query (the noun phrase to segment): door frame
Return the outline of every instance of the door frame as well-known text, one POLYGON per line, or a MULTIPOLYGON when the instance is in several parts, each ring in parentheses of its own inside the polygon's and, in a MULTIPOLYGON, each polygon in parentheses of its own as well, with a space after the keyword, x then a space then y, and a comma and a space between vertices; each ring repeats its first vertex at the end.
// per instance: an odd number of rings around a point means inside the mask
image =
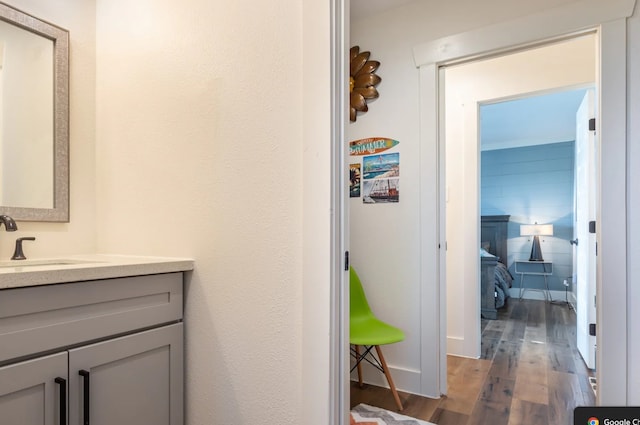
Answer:
POLYGON ((618 301, 627 297, 627 260, 626 155, 627 103, 626 65, 627 59, 626 18, 632 15, 636 0, 611 0, 606 4, 593 0, 583 0, 510 21, 428 42, 414 48, 414 60, 420 74, 421 218, 421 330, 422 394, 438 396, 447 392, 446 349, 446 255, 444 165, 444 126, 441 66, 490 56, 575 36, 587 32, 596 31, 600 39, 599 66, 598 72, 600 92, 598 112, 600 155, 599 161, 600 183, 602 187, 623 189, 604 192, 599 189, 598 244, 599 248, 597 288, 598 324, 597 344, 599 348, 597 357, 598 405, 624 405, 627 401, 627 305, 618 301), (603 275, 607 277, 607 292, 602 290, 603 275))
POLYGON ((590 300, 595 296, 597 259, 596 255, 596 246, 597 234, 590 235, 587 223, 597 216, 596 193, 597 174, 595 168, 598 156, 597 147, 597 132, 588 129, 588 120, 594 117, 595 113, 596 90, 587 90, 576 113, 576 137, 574 149, 574 196, 573 239, 578 242, 572 246, 573 261, 572 280, 573 288, 577 288, 575 296, 576 328, 576 346, 586 365, 590 369, 595 369, 595 358, 596 346, 595 337, 589 334, 589 323, 596 323, 596 307, 590 300))
POLYGON ((350 0, 330 0, 330 54, 331 60, 330 69, 331 143, 330 161, 331 165, 331 218, 330 267, 329 360, 329 422, 336 425, 349 424, 350 401, 349 340, 349 274, 348 269, 349 231, 348 210, 349 206, 348 175, 348 145, 345 137, 348 111, 349 41, 350 0))

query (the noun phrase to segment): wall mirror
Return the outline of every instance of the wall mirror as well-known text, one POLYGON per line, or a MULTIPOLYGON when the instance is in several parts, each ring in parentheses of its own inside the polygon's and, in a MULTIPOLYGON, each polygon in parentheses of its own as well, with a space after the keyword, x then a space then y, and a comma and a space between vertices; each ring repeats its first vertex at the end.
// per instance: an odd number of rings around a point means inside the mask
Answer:
POLYGON ((0 214, 7 214, 17 220, 28 221, 69 222, 69 35, 68 31, 34 17, 0 2, 0 214))

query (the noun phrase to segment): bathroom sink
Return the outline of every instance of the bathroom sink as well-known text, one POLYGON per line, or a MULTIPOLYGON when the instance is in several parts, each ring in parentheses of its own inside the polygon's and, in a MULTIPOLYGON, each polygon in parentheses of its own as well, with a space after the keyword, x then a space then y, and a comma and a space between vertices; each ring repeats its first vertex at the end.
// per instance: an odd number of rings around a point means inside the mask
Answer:
POLYGON ((172 273, 180 271, 189 271, 194 269, 194 260, 186 258, 178 258, 143 256, 103 254, 93 254, 73 254, 56 257, 34 258, 23 260, 8 260, 0 261, 0 292, 5 289, 29 287, 71 282, 90 281, 136 276, 172 273))
POLYGON ((96 261, 91 261, 71 259, 45 259, 41 260, 23 260, 1 261, 0 264, 0 269, 7 268, 15 268, 43 266, 74 266, 78 265, 96 263, 96 261))

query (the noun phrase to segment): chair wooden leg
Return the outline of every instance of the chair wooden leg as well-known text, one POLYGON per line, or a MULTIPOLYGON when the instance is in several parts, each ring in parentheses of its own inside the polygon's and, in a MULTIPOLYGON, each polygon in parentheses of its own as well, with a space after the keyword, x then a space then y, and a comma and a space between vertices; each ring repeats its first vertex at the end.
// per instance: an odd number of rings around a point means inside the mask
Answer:
POLYGON ((360 360, 360 355, 361 357, 360 351, 360 347, 357 345, 355 345, 356 359, 358 361, 357 366, 358 377, 359 387, 362 387, 363 385, 362 372, 362 368, 360 360))
POLYGON ((378 357, 383 368, 384 373, 387 380, 397 405, 400 411, 402 411, 403 407, 400 399, 395 387, 394 383, 387 365, 382 353, 380 346, 375 346, 378 357))

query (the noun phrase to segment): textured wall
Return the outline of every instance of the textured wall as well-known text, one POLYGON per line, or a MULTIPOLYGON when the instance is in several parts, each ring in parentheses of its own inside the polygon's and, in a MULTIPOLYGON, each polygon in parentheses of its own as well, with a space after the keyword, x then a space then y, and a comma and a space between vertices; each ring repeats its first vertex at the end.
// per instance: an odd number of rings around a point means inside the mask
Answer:
MULTIPOLYGON (((514 276, 513 262, 517 260, 527 260, 530 254, 531 237, 520 237, 520 224, 531 224, 535 222, 554 225, 554 236, 541 238, 541 247, 544 259, 553 262, 553 274, 549 279, 550 289, 564 291, 562 280, 572 275, 572 247, 569 242, 573 237, 574 142, 559 143, 526 147, 485 151, 481 155, 481 215, 511 215, 508 230, 508 264, 514 276)), ((526 287, 543 287, 541 277, 527 277, 526 287)), ((519 286, 519 280, 515 279, 514 286, 519 286)))
POLYGON ((97 20, 97 153, 99 250, 135 254, 187 256, 195 259, 196 268, 186 287, 186 415, 188 424, 296 424, 301 422, 302 181, 302 30, 300 1, 291 0, 275 4, 198 0, 186 4, 175 2, 109 0, 98 2, 97 20))

